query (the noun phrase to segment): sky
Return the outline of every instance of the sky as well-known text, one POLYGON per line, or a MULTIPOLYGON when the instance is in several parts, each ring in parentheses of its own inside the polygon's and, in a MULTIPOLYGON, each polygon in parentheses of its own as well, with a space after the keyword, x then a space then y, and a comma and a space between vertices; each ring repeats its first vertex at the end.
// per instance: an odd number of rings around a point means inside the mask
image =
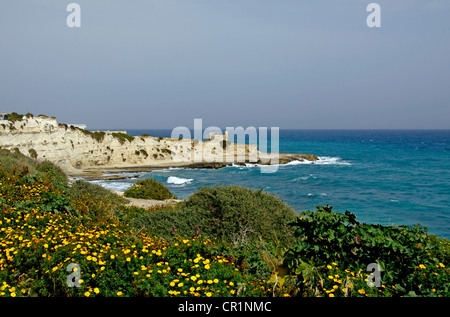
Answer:
POLYGON ((450 0, 379 0, 381 27, 370 28, 367 24, 368 4, 375 1, 353 0, 132 0, 79 0, 81 27, 68 28, 66 7, 73 0, 7 0, 0 3, 0 112, 43 114, 57 117, 61 123, 86 124, 88 129, 172 129, 179 126, 192 127, 196 118, 202 119, 203 127, 278 127, 282 129, 450 129, 450 0))

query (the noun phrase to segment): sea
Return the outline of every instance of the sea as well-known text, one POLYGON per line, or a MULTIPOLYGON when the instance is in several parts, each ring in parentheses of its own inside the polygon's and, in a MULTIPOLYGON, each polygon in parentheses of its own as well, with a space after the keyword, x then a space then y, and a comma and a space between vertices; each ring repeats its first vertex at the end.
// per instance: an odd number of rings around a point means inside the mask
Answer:
MULTIPOLYGON (((262 173, 261 166, 250 164, 243 166, 235 165, 218 169, 192 169, 172 168, 144 173, 123 173, 130 178, 118 180, 103 181, 93 181, 109 189, 124 191, 140 179, 153 178, 161 182, 173 192, 178 198, 183 199, 197 191, 199 187, 217 185, 234 185, 243 186, 253 189, 261 189, 277 196, 295 209, 299 213, 306 210, 314 210, 317 205, 331 205, 336 212, 350 211, 355 214, 359 222, 386 225, 413 225, 419 223, 428 228, 430 234, 450 239, 450 130, 287 130, 279 129, 279 153, 300 153, 317 155, 320 159, 312 163, 296 161, 286 164, 280 164, 275 173, 262 173)), ((145 133, 154 136, 170 137, 172 130, 127 130, 128 134, 138 136, 145 133)), ((270 150, 271 136, 269 132, 267 139, 270 150)))

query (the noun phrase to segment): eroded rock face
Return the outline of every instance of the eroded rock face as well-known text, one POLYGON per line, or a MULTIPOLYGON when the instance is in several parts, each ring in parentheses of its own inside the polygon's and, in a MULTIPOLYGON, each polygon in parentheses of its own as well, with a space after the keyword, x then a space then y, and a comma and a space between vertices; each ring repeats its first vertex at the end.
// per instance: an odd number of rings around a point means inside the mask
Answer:
MULTIPOLYGON (((200 141, 188 139, 176 139, 147 136, 132 137, 122 132, 107 131, 103 132, 93 132, 64 124, 58 124, 56 118, 40 117, 25 117, 20 121, 0 120, 0 148, 12 150, 17 149, 22 153, 40 160, 48 160, 60 166, 65 172, 75 174, 85 170, 100 169, 134 169, 140 167, 195 166, 217 168, 228 165, 234 162, 247 162, 258 163, 263 154, 258 151, 256 145, 237 145, 230 142, 224 143, 216 140, 200 141)), ((294 156, 283 156, 283 161, 295 160, 294 156)), ((314 155, 305 159, 317 159, 314 155)))

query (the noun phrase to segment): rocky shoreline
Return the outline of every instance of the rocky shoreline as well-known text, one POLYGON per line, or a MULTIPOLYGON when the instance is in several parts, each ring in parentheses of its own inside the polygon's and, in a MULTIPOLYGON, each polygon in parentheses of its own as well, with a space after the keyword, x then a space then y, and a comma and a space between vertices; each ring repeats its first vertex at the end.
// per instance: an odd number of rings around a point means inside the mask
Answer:
MULTIPOLYGON (((203 162, 181 163, 174 163, 162 163, 155 165, 129 166, 111 167, 103 169, 102 168, 88 169, 73 173, 74 172, 68 174, 72 177, 80 177, 89 180, 117 180, 135 178, 140 175, 135 173, 142 173, 171 168, 205 169, 218 169, 233 165, 238 165, 245 166, 248 162, 240 162, 236 163, 228 162, 203 162), (127 175, 122 174, 127 172, 127 175)), ((299 154, 279 153, 278 164, 286 164, 295 161, 314 161, 319 160, 317 156, 309 154, 299 154)), ((250 164, 267 165, 271 165, 271 162, 267 163, 260 160, 260 161, 250 164)))

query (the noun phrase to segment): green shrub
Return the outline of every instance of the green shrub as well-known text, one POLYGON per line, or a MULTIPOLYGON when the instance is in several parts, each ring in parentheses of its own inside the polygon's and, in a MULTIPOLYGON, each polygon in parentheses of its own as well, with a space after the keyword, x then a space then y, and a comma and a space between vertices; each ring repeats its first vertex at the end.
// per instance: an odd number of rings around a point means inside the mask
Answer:
POLYGON ((135 198, 142 199, 149 199, 162 200, 176 198, 176 196, 172 193, 163 185, 159 182, 154 179, 145 179, 137 181, 135 185, 127 190, 124 194, 125 197, 135 198))
POLYGON ((12 151, 4 149, 0 149, 0 167, 10 173, 17 171, 25 171, 30 174, 33 175, 37 173, 36 167, 37 161, 29 157, 24 155, 16 148, 12 151))
POLYGON ((36 159, 37 159, 38 154, 37 154, 36 150, 32 149, 29 149, 28 151, 30 155, 31 158, 36 159))
POLYGON ((7 117, 9 121, 13 122, 18 121, 22 121, 22 120, 24 116, 23 114, 19 114, 15 112, 14 112, 7 114, 7 117))
POLYGON ((187 238, 198 236, 205 236, 220 242, 239 253, 245 259, 246 265, 250 272, 259 276, 269 273, 282 263, 282 254, 290 245, 293 238, 292 231, 288 224, 298 216, 293 209, 278 198, 264 191, 235 186, 215 186, 213 187, 204 187, 176 206, 171 208, 164 208, 154 211, 143 213, 130 221, 131 225, 137 230, 144 230, 147 234, 161 237, 168 240, 176 236, 187 238))
POLYGON ((129 202, 126 199, 111 191, 105 188, 100 185, 91 183, 81 180, 77 180, 71 185, 70 192, 70 197, 75 198, 80 197, 87 194, 92 198, 97 201, 101 201, 104 203, 112 205, 119 205, 124 204, 129 202))
POLYGON ((277 197, 261 190, 252 190, 248 188, 236 186, 215 186, 211 187, 204 187, 189 197, 186 201, 182 203, 182 208, 190 208, 204 215, 206 221, 202 224, 205 231, 208 230, 211 235, 224 240, 237 246, 246 245, 253 242, 258 241, 270 242, 279 247, 285 247, 289 245, 291 241, 292 235, 290 228, 287 223, 295 219, 297 215, 293 209, 277 197))
POLYGON ((120 144, 124 144, 126 140, 127 141, 131 142, 133 141, 135 137, 124 133, 118 132, 114 132, 116 133, 112 133, 112 136, 118 139, 120 143, 120 144))
MULTIPOLYGON (((83 133, 84 135, 89 136, 96 140, 98 142, 102 142, 106 133, 107 132, 101 131, 97 131, 93 132, 89 130, 83 129, 76 127, 74 128, 77 129, 83 133)), ((71 127, 72 129, 72 126, 71 127)))
MULTIPOLYGON (((0 149, 0 165, 4 170, 13 174, 17 172, 33 177, 35 177, 44 181, 52 183, 55 187, 62 191, 66 190, 68 182, 67 177, 60 167, 49 161, 44 161, 40 162, 24 155, 16 148, 14 151, 11 151, 0 149)), ((32 148, 30 154, 34 151, 32 148)))
MULTIPOLYGON (((293 224, 297 240, 285 256, 284 264, 299 276, 299 280, 318 278, 326 265, 332 262, 338 263, 342 270, 349 270, 354 272, 365 271, 369 263, 378 263, 383 273, 382 282, 387 285, 393 285, 398 295, 414 294, 419 295, 424 293, 423 284, 420 280, 420 274, 415 273, 418 267, 439 267, 439 263, 446 262, 441 249, 427 233, 427 228, 420 225, 406 226, 384 226, 377 224, 358 223, 356 216, 348 211, 343 214, 333 212, 332 207, 328 206, 317 206, 316 212, 306 211, 293 224), (313 276, 310 272, 316 272, 313 276)), ((441 276, 435 284, 427 289, 440 289, 440 294, 449 294, 447 289, 442 289, 442 285, 448 283, 448 273, 441 276)))
POLYGON ((68 180, 66 175, 60 167, 49 161, 45 160, 36 164, 36 168, 42 179, 51 183, 57 188, 62 191, 67 190, 68 180))

